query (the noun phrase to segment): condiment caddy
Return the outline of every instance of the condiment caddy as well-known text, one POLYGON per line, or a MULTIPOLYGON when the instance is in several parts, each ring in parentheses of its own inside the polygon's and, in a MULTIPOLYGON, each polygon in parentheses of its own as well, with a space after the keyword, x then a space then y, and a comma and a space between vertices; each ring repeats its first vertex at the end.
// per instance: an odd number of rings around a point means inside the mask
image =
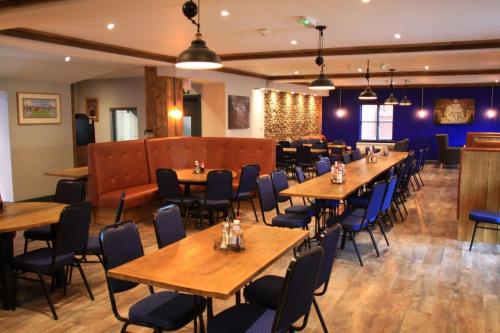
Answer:
POLYGON ((228 217, 224 223, 222 223, 222 235, 219 239, 214 242, 214 248, 225 251, 231 250, 237 252, 243 251, 245 248, 245 244, 243 235, 243 231, 241 227, 240 221, 238 218, 234 219, 232 217, 228 217))
POLYGON ((331 168, 330 179, 331 183, 336 184, 342 184, 346 182, 346 178, 345 165, 342 163, 337 162, 339 161, 335 161, 335 163, 331 168))
POLYGON ((204 173, 205 170, 205 166, 203 161, 199 162, 196 160, 195 159, 193 173, 196 174, 204 173))
POLYGON ((377 157, 373 151, 371 147, 370 147, 367 153, 366 158, 366 162, 369 163, 376 163, 377 161, 377 157))

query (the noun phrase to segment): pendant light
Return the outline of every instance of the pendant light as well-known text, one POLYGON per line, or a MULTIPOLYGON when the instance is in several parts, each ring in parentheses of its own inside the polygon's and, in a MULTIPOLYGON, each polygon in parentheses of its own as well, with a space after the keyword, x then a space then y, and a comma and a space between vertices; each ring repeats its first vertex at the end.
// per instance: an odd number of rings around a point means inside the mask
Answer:
POLYGON ((389 70, 391 73, 390 84, 389 89, 390 87, 390 93, 389 97, 385 100, 384 104, 387 105, 395 105, 399 104, 399 100, 395 97, 393 93, 394 89, 393 82, 393 76, 395 69, 389 69, 389 70))
POLYGON ((182 52, 178 57, 175 65, 177 68, 202 70, 203 69, 217 69, 223 67, 221 63, 220 57, 206 46, 206 42, 202 39, 202 35, 200 31, 200 0, 198 0, 198 5, 193 1, 191 0, 184 3, 182 10, 187 19, 191 21, 197 27, 197 31, 195 35, 195 38, 191 43, 190 47, 182 52), (198 21, 194 20, 194 16, 198 16, 198 21))
POLYGON ((410 101, 406 94, 407 92, 407 85, 408 81, 409 80, 405 79, 404 92, 404 98, 400 101, 399 105, 402 106, 411 106, 412 104, 411 99, 410 101))
POLYGON ((427 112, 424 108, 424 89, 422 86, 421 91, 421 106, 419 110, 417 112, 417 117, 421 119, 425 119, 427 116, 427 112))
POLYGON ((490 107, 485 114, 488 119, 493 119, 495 118, 497 113, 493 106, 494 102, 494 87, 492 84, 491 89, 490 107))
POLYGON ((367 69, 365 77, 367 81, 367 86, 363 92, 361 92, 358 98, 360 100, 377 100, 377 94, 371 89, 370 84, 370 79, 369 66, 370 62, 368 59, 367 64, 367 69))
POLYGON ((334 90, 335 86, 333 82, 324 74, 324 70, 323 45, 323 32, 326 28, 326 26, 321 26, 316 26, 316 28, 319 32, 318 49, 318 55, 315 60, 316 64, 320 67, 320 73, 316 79, 312 81, 309 88, 312 90, 334 90))

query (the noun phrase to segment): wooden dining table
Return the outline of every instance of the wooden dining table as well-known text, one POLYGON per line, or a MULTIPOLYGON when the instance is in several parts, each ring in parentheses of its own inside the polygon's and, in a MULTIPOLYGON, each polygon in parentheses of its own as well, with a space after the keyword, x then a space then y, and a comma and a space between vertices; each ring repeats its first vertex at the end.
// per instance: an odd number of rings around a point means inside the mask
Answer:
MULTIPOLYGON (((193 168, 188 168, 184 169, 175 169, 178 179, 179 183, 194 184, 203 184, 207 182, 207 178, 209 171, 220 170, 222 169, 205 169, 204 172, 197 174, 195 173, 193 168)), ((233 178, 237 176, 237 172, 230 170, 232 172, 233 178)))
MULTIPOLYGON (((240 252, 225 251, 214 248, 214 242, 220 238, 222 231, 222 225, 216 225, 125 264, 112 269, 107 272, 109 277, 148 285, 205 297, 226 300, 237 293, 249 282, 256 277, 291 249, 297 246, 309 235, 307 230, 282 228, 253 224, 242 224, 246 249, 240 252)), ((211 316, 211 305, 207 312, 211 316)))
POLYGON ((40 227, 53 224, 58 223, 60 214, 66 205, 52 202, 21 202, 19 203, 5 203, 5 208, 0 214, 0 265, 1 297, 4 310, 13 309, 15 297, 13 293, 13 276, 11 263, 13 256, 13 242, 16 231, 25 230, 31 228, 40 227))
POLYGON ((403 160, 409 154, 405 152, 391 152, 386 156, 377 156, 377 163, 367 163, 365 158, 345 165, 346 174, 345 176, 346 180, 345 183, 339 184, 331 183, 330 179, 331 175, 328 173, 318 177, 313 178, 303 183, 294 185, 280 192, 280 195, 295 197, 306 197, 320 199, 339 200, 343 200, 362 186, 370 182, 378 176, 403 160))
POLYGON ((88 166, 84 166, 82 167, 70 168, 55 170, 47 172, 44 173, 44 175, 60 177, 74 179, 84 179, 88 178, 89 173, 88 166))
MULTIPOLYGON (((310 149, 311 153, 315 154, 319 154, 324 153, 328 150, 324 149, 316 148, 312 148, 310 149)), ((295 147, 285 147, 284 149, 283 147, 283 152, 288 153, 290 153, 295 154, 297 150, 295 147)))

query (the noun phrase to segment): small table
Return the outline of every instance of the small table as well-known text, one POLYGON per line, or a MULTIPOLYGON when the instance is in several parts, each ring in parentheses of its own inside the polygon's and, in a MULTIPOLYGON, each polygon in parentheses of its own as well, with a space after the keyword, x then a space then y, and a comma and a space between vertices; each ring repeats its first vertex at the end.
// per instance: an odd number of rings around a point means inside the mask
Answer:
MULTIPOLYGON (((281 257, 290 249, 300 244, 308 235, 308 231, 297 229, 290 229, 251 224, 253 225, 242 224, 246 248, 243 252, 222 251, 214 249, 214 241, 221 236, 222 228, 219 224, 214 226, 154 252, 108 271, 108 276, 114 278, 211 298, 227 300, 281 257)), ((211 310, 209 306, 207 315, 211 316, 211 310)))
POLYGON ((1 292, 1 297, 3 304, 3 308, 6 310, 14 308, 15 295, 13 293, 13 280, 11 263, 13 256, 13 241, 16 231, 58 223, 61 212, 66 205, 52 202, 22 202, 20 203, 6 203, 4 211, 0 213, 0 279, 2 287, 1 292))
MULTIPOLYGON (((193 170, 193 168, 189 169, 175 169, 178 179, 180 183, 191 184, 205 184, 207 181, 207 176, 210 171, 219 170, 223 170, 221 169, 205 169, 203 173, 195 174, 193 170)), ((231 170, 233 177, 237 176, 236 172, 235 172, 231 170)))
POLYGON ((52 171, 44 173, 44 175, 61 177, 75 179, 84 179, 88 178, 89 170, 88 171, 88 166, 83 166, 85 167, 70 168, 52 171))

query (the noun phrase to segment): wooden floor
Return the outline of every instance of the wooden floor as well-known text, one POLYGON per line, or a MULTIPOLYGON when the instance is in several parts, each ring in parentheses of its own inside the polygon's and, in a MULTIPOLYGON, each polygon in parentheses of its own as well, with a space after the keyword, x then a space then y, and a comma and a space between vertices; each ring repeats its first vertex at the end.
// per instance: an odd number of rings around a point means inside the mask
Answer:
MULTIPOLYGON (((477 244, 472 252, 468 252, 468 243, 456 241, 456 208, 458 171, 428 166, 423 175, 426 186, 420 191, 413 194, 409 202, 409 217, 403 222, 399 222, 387 233, 391 244, 388 248, 379 234, 376 235, 381 251, 381 257, 377 258, 366 234, 359 238, 365 266, 361 269, 351 244, 347 245, 345 250, 340 250, 334 268, 328 293, 318 299, 331 332, 500 332, 500 245, 477 244)), ((52 294, 60 319, 52 321, 49 309, 38 285, 27 282, 20 282, 18 300, 19 306, 15 312, 0 311, 0 332, 119 332, 121 324, 113 317, 101 267, 96 264, 88 264, 85 268, 96 299, 92 302, 87 296, 79 276, 75 275, 65 298, 58 289, 52 294)), ((147 252, 156 250, 156 245, 153 228, 150 224, 140 224, 141 237, 147 252)), ((142 286, 117 299, 124 315, 129 304, 148 292, 146 288, 142 286)), ((283 275, 292 255, 289 254, 265 272, 283 275)), ((322 332, 316 316, 313 310, 306 332, 322 332)), ((233 300, 229 302, 214 301, 215 313, 233 304, 233 300)), ((254 221, 252 211, 244 205, 243 218, 248 224, 254 221)), ((22 251, 22 238, 19 234, 16 240, 16 254, 22 251)), ((131 326, 128 332, 149 332, 151 331, 131 326)), ((192 324, 181 331, 192 332, 192 324)), ((188 232, 196 232, 190 224, 188 232)))

